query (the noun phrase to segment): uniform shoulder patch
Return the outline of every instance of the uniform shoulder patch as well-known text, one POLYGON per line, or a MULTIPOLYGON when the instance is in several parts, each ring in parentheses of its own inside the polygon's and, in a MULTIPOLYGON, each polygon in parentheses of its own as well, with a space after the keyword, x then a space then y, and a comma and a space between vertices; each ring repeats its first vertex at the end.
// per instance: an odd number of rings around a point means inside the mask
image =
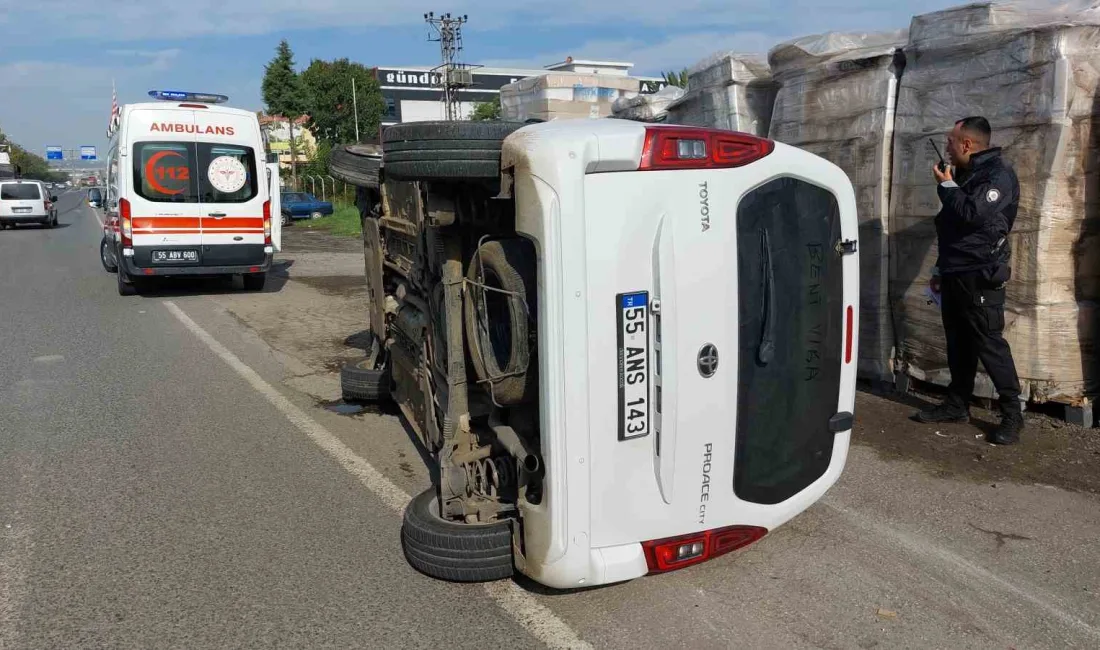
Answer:
POLYGON ((986 193, 986 198, 987 202, 991 203, 995 203, 1000 197, 1000 192, 996 189, 991 189, 986 193))

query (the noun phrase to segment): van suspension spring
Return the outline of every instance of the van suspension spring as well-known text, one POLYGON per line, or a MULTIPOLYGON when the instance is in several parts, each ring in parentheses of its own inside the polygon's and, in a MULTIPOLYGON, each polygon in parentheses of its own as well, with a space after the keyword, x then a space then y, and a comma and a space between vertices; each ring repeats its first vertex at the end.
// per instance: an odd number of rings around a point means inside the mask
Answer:
POLYGON ((502 457, 488 458, 470 462, 463 465, 467 478, 467 484, 474 493, 487 497, 500 498, 502 490, 511 490, 517 486, 518 474, 516 460, 510 457, 502 457))

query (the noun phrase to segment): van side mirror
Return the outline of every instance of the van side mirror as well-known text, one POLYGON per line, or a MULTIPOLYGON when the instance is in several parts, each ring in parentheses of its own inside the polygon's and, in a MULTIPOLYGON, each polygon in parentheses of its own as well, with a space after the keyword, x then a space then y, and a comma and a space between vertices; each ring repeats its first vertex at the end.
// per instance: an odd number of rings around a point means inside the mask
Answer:
POLYGON ((58 197, 55 195, 51 195, 50 197, 50 201, 52 202, 56 202, 58 201, 58 197))

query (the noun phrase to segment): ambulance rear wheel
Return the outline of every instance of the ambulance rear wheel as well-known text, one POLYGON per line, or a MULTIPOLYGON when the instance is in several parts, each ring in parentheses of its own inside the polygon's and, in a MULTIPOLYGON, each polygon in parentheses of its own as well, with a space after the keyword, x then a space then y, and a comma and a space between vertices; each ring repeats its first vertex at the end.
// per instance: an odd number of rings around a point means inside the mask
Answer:
POLYGON ((481 524, 468 524, 444 519, 440 514, 438 487, 433 487, 410 500, 405 511, 401 531, 402 545, 407 561, 417 570, 433 578, 456 582, 487 582, 510 578, 514 572, 511 523, 507 520, 481 524))
POLYGON ((118 295, 123 296, 133 296, 137 294, 137 287, 132 277, 124 271, 119 269, 116 275, 118 295))
POLYGON ((108 241, 105 238, 101 240, 100 252, 101 262, 105 270, 109 273, 116 273, 118 268, 113 259, 108 241))

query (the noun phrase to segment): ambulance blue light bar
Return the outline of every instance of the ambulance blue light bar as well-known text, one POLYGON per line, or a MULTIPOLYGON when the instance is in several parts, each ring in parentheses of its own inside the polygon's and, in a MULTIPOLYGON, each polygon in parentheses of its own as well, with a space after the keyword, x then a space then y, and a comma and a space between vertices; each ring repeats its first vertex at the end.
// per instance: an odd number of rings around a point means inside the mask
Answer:
POLYGON ((215 94, 165 90, 152 90, 147 94, 155 99, 167 101, 185 101, 216 104, 228 102, 229 96, 215 94))

